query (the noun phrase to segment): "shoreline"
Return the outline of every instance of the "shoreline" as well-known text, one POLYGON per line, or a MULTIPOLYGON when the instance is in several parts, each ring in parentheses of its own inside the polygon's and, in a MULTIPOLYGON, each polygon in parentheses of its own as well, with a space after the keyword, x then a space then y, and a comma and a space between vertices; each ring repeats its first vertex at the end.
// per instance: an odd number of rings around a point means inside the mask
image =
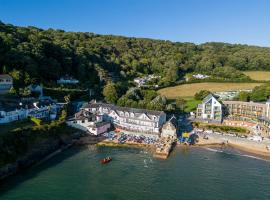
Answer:
MULTIPOLYGON (((234 139, 230 138, 214 138, 212 137, 207 140, 201 139, 200 138, 199 142, 194 145, 186 146, 192 148, 197 147, 201 148, 208 147, 230 147, 253 156, 257 156, 266 159, 270 160, 270 151, 269 151, 265 148, 265 144, 251 141, 245 141, 237 142, 232 140, 234 139)), ((73 143, 76 145, 95 145, 101 147, 132 148, 136 148, 149 149, 154 155, 155 149, 155 145, 151 144, 136 143, 132 142, 127 142, 123 144, 119 144, 117 141, 100 140, 100 138, 96 138, 91 136, 86 136, 81 138, 77 141, 73 143)), ((182 147, 187 145, 177 143, 174 147, 182 147)))
POLYGON ((228 144, 229 147, 239 150, 239 151, 247 154, 253 156, 265 159, 270 161, 270 152, 261 151, 257 150, 254 151, 254 149, 250 148, 235 144, 228 144))
POLYGON ((216 138, 211 138, 208 140, 204 140, 202 139, 196 144, 193 146, 202 147, 230 147, 241 152, 251 155, 251 156, 255 156, 269 160, 270 160, 270 151, 266 149, 265 144, 263 143, 246 140, 247 141, 235 141, 235 139, 231 138, 226 138, 226 142, 223 137, 218 139, 216 138))

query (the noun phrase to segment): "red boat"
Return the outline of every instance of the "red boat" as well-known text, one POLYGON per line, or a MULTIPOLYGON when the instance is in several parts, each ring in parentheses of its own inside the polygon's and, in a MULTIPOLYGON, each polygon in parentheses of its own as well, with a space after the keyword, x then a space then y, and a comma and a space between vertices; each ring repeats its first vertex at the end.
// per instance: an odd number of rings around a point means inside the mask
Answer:
POLYGON ((111 157, 107 157, 101 160, 100 161, 101 164, 106 164, 110 162, 111 160, 112 162, 112 158, 111 157))

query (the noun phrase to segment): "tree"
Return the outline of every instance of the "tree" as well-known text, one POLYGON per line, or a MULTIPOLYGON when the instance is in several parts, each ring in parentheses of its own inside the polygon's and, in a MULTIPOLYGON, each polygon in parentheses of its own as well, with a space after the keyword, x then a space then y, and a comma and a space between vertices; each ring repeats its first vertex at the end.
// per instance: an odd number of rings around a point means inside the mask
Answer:
POLYGON ((203 100, 206 96, 210 94, 212 92, 205 90, 201 90, 201 91, 196 93, 194 96, 195 99, 198 100, 203 100))
POLYGON ((4 65, 3 68, 2 72, 4 73, 2 74, 7 74, 8 73, 8 69, 6 65, 4 65))
POLYGON ((106 102, 111 103, 116 103, 118 99, 118 95, 116 87, 114 83, 111 82, 109 83, 105 86, 103 90, 103 94, 105 98, 106 102))
MULTIPOLYGON (((188 73, 192 74, 199 73, 211 75, 211 78, 222 80, 241 81, 250 81, 250 79, 241 72, 244 70, 270 70, 270 48, 264 48, 253 46, 212 42, 198 45, 190 43, 185 43, 146 39, 121 37, 116 36, 96 35, 91 33, 71 32, 67 32, 59 30, 45 30, 34 27, 25 27, 23 28, 2 23, 0 23, 1 34, 0 35, 0 69, 1 73, 8 73, 13 77, 14 83, 14 88, 18 94, 19 88, 24 88, 35 78, 45 85, 53 83, 62 76, 67 74, 80 80, 80 85, 88 88, 99 87, 103 84, 111 80, 118 81, 116 87, 119 98, 128 90, 128 86, 127 82, 133 82, 134 77, 141 76, 147 76, 150 72, 162 77, 157 81, 159 86, 169 86, 173 84, 182 76, 188 73), (122 84, 123 88, 118 88, 118 82, 122 84)), ((258 89, 250 98, 262 101, 270 94, 258 89)), ((155 80, 151 80, 152 84, 156 84, 155 80)), ((142 99, 135 99, 133 100, 138 102, 142 99)), ((156 98, 149 95, 149 99, 156 98)))
POLYGON ((176 100, 176 106, 179 110, 180 108, 180 111, 184 111, 185 106, 187 101, 185 99, 178 97, 176 100))
POLYGON ((67 116, 67 111, 64 109, 62 109, 59 119, 60 122, 64 122, 67 116))
POLYGON ((248 92, 241 91, 239 94, 239 100, 241 101, 245 101, 246 102, 250 101, 250 93, 248 92))
POLYGON ((149 101, 150 101, 156 97, 158 96, 157 92, 153 90, 144 90, 143 89, 142 94, 144 98, 145 99, 149 101))
POLYGON ((176 66, 172 66, 168 68, 166 74, 165 79, 168 83, 169 82, 173 83, 178 80, 179 76, 179 71, 177 67, 176 66))
POLYGON ((66 95, 65 97, 64 95, 64 100, 66 104, 69 104, 71 100, 71 96, 70 95, 66 95))
POLYGON ((117 100, 117 105, 120 106, 124 106, 122 107, 126 106, 126 104, 127 100, 129 99, 124 96, 123 96, 117 100))
POLYGON ((31 95, 31 92, 29 88, 27 87, 23 88, 19 88, 19 94, 20 96, 27 97, 31 95))

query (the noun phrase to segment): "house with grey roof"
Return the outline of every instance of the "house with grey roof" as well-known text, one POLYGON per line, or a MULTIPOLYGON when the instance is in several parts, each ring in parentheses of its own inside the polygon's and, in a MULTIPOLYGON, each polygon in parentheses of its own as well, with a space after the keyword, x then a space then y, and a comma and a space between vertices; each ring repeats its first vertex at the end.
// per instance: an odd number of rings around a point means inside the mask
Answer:
POLYGON ((38 93, 40 96, 41 98, 43 95, 43 87, 40 85, 34 84, 32 84, 28 86, 29 89, 31 93, 38 93))
POLYGON ((197 119, 201 119, 205 121, 218 122, 218 123, 222 122, 222 117, 223 113, 222 109, 222 105, 213 94, 210 94, 204 98, 201 104, 199 104, 197 108, 196 117, 197 119))
POLYGON ((10 75, 6 74, 0 74, 0 94, 4 94, 8 92, 9 92, 9 91, 13 85, 13 79, 10 75))
POLYGON ((73 84, 74 85, 79 83, 79 80, 76 79, 71 76, 67 75, 66 75, 62 77, 58 80, 57 79, 57 84, 73 84))
POLYGON ((111 123, 109 121, 105 121, 103 117, 103 115, 97 114, 92 113, 84 109, 81 109, 77 114, 76 112, 74 119, 70 120, 67 121, 67 124, 75 128, 88 132, 93 135, 99 135, 103 133, 108 131, 111 127, 111 123))
POLYGON ((86 110, 92 113, 103 115, 105 120, 109 121, 117 128, 129 131, 159 135, 161 127, 166 121, 166 114, 162 111, 158 111, 142 109, 123 107, 118 106, 110 104, 100 103, 87 103, 82 106, 81 110, 86 110))
POLYGON ((11 106, 3 105, 1 101, 0 104, 0 124, 3 124, 12 122, 24 119, 28 117, 32 117, 41 119, 45 119, 43 118, 54 120, 56 117, 59 110, 59 106, 53 102, 47 101, 41 101, 43 100, 35 101, 31 100, 29 101, 24 101, 20 102, 16 105, 11 106))

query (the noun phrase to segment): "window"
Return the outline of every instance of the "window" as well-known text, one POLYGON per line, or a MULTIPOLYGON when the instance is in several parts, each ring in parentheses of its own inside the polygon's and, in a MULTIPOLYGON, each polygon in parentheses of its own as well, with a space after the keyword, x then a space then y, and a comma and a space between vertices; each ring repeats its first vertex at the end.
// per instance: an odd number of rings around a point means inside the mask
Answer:
POLYGON ((129 117, 129 113, 127 111, 125 114, 126 117, 129 117))

